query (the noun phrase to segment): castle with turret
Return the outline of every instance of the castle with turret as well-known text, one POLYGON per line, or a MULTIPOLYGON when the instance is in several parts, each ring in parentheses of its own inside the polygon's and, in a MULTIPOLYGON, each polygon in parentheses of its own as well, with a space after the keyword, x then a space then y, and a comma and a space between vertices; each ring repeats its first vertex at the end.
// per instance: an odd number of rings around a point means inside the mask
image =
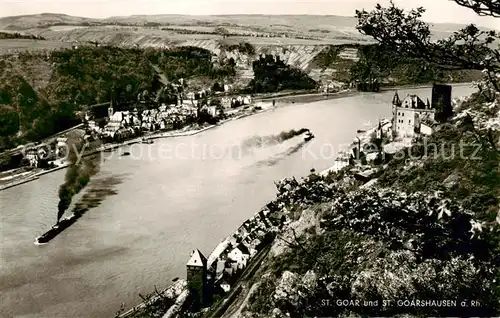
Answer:
POLYGON ((394 136, 403 137, 412 137, 418 134, 426 132, 429 127, 424 123, 428 121, 432 122, 433 120, 442 121, 447 119, 452 115, 451 94, 451 85, 440 85, 434 84, 432 90, 432 105, 427 98, 425 103, 421 98, 414 94, 407 95, 402 101, 396 91, 392 101, 392 128, 394 136))

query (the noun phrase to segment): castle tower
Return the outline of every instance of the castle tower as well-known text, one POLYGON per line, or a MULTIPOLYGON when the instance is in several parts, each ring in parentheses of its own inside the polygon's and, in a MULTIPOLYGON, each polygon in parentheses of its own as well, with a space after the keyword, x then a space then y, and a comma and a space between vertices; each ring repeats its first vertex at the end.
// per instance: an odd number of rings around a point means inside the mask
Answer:
POLYGON ((439 84, 434 84, 432 90, 432 108, 436 110, 436 119, 439 121, 443 121, 447 119, 452 115, 453 111, 451 103, 451 98, 452 86, 439 84))
POLYGON ((395 94, 393 98, 392 103, 395 106, 399 106, 397 107, 401 106, 401 102, 402 103, 397 92, 395 92, 395 94))
POLYGON ((203 306, 207 301, 207 261, 203 254, 198 250, 193 251, 189 260, 186 265, 187 269, 187 278, 188 286, 192 295, 193 299, 198 306, 203 306))
POLYGON ((397 122, 397 108, 400 107, 401 107, 402 103, 396 90, 392 102, 392 126, 393 136, 397 135, 396 134, 397 122))

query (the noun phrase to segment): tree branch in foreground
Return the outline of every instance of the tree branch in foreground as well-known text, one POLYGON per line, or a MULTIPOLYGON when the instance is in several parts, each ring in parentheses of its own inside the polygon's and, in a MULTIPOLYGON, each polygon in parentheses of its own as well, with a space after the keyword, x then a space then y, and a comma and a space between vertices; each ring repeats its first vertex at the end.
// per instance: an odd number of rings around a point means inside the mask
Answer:
POLYGON ((487 16, 500 17, 500 2, 497 0, 453 0, 461 6, 474 10, 478 15, 483 16, 487 16))
POLYGON ((397 7, 391 2, 390 6, 382 7, 379 3, 372 12, 355 10, 358 21, 357 29, 361 33, 372 37, 386 47, 390 48, 400 54, 411 58, 422 59, 446 69, 452 69, 499 70, 500 60, 498 49, 494 49, 492 44, 500 39, 496 31, 489 31, 481 30, 472 24, 456 32, 450 37, 432 42, 429 24, 420 20, 426 9, 420 7, 407 12, 397 7))

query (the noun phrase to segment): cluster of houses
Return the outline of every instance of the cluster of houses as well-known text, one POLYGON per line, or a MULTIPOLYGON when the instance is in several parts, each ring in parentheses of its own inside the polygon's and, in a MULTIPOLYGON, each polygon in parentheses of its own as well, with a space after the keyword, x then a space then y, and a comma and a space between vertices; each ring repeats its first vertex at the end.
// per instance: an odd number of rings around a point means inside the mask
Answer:
POLYGON ((210 256, 208 266, 209 272, 214 278, 214 282, 216 286, 220 286, 224 292, 228 292, 238 273, 242 271, 247 265, 250 259, 256 255, 263 242, 262 241, 270 230, 274 226, 266 217, 269 212, 264 210, 244 223, 238 230, 238 231, 229 238, 226 248, 219 254, 216 248, 215 253, 210 256))
MULTIPOLYGON (((140 131, 148 131, 165 130, 173 127, 174 123, 179 122, 184 122, 188 116, 192 116, 196 114, 198 110, 198 106, 186 104, 179 107, 170 107, 164 104, 155 109, 146 109, 138 112, 137 107, 130 111, 114 111, 112 104, 108 110, 107 123, 101 128, 89 114, 86 115, 86 120, 90 131, 96 133, 102 137, 109 137, 113 138, 117 137, 126 138, 132 136, 140 131)), ((215 118, 217 114, 215 106, 204 106, 215 118)))
POLYGON ((44 148, 40 148, 36 150, 31 150, 26 153, 25 157, 30 167, 37 168, 41 167, 42 160, 47 158, 47 150, 43 149, 44 148))
POLYGON ((192 295, 197 295, 201 304, 207 304, 207 300, 214 294, 223 294, 229 292, 239 276, 263 245, 268 235, 278 228, 267 216, 271 211, 264 209, 248 220, 232 235, 219 244, 214 250, 207 260, 199 250, 193 251, 187 265, 187 281, 192 295))
POLYGON ((207 97, 209 90, 205 90, 198 92, 190 92, 186 94, 186 99, 179 99, 175 105, 158 104, 162 105, 156 108, 140 110, 136 108, 132 110, 120 111, 115 111, 112 102, 109 107, 108 112, 107 121, 104 127, 100 126, 89 112, 85 116, 89 132, 100 137, 106 137, 123 139, 131 137, 142 131, 152 132, 153 131, 174 129, 177 124, 185 123, 187 119, 195 117, 200 111, 208 113, 211 117, 217 117, 226 110, 240 106, 253 104, 252 98, 248 96, 222 97, 219 103, 207 97))
POLYGON ((28 144, 24 146, 25 150, 24 157, 28 166, 32 168, 42 168, 46 167, 50 160, 53 160, 59 158, 64 155, 63 153, 63 149, 67 149, 66 142, 67 138, 58 137, 50 143, 37 145, 32 144, 28 144), (64 144, 60 143, 64 142, 64 144))
POLYGON ((234 97, 225 97, 221 98, 221 105, 224 109, 228 109, 237 107, 245 105, 249 105, 253 103, 253 100, 251 96, 238 96, 234 97))
POLYGON ((333 93, 338 92, 345 89, 350 88, 348 84, 339 81, 333 80, 325 80, 327 81, 322 81, 322 85, 320 87, 320 92, 325 93, 333 93))

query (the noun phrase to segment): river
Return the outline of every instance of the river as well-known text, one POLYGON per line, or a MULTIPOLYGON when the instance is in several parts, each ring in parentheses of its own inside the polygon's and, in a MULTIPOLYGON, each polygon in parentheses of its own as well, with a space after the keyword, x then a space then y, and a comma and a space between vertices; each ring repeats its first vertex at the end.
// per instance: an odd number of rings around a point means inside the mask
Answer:
MULTIPOLYGON (((112 317, 123 301, 128 309, 141 301, 138 294, 152 291, 155 284, 160 288, 168 286, 175 277, 185 277, 185 264, 192 250, 198 247, 207 257, 217 244, 275 196, 274 180, 293 175, 300 177, 307 175, 311 167, 319 171, 331 166, 337 150, 352 141, 358 129, 369 123, 376 124, 380 118, 390 116, 393 90, 380 93, 362 93, 354 96, 285 107, 237 120, 193 136, 157 140, 153 145, 133 145, 130 156, 120 157, 119 152, 107 153, 100 171, 86 188, 111 187, 115 191, 101 200, 100 205, 91 209, 76 223, 46 245, 38 246, 33 244, 35 237, 46 231, 54 224, 57 212, 58 188, 64 177, 64 170, 43 176, 38 180, 0 192, 1 213, 0 232, 1 269, 0 274, 0 317, 96 317, 112 317), (303 127, 310 128, 317 137, 300 149, 301 137, 289 140, 281 145, 239 154, 238 147, 244 140, 257 135, 268 135, 303 127), (115 179, 111 186, 103 184, 111 178, 115 179)), ((404 89, 399 92, 401 98, 412 92, 430 100, 431 88, 419 89, 404 89)), ((474 91, 470 85, 454 86, 453 97, 467 95, 474 91)), ((85 191, 73 200, 80 201, 85 191)))

